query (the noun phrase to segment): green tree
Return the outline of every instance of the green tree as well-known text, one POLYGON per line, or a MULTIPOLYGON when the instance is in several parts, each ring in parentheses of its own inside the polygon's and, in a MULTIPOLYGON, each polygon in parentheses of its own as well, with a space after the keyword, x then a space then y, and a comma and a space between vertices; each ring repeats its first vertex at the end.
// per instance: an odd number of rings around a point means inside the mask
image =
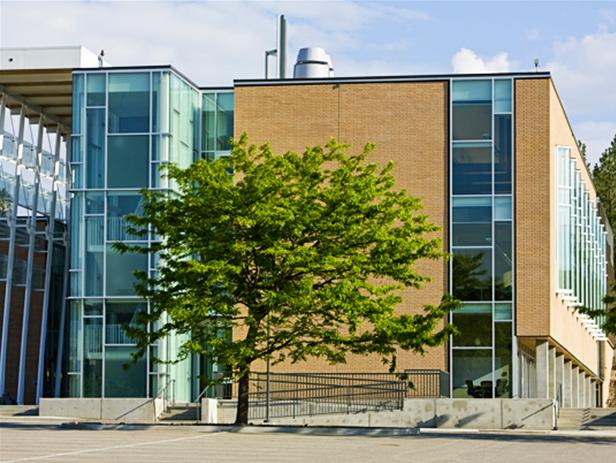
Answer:
POLYGON ((610 292, 604 298, 605 307, 601 309, 580 308, 580 312, 585 314, 593 318, 603 318, 602 329, 608 334, 616 336, 616 284, 615 282, 610 292))
POLYGON ((140 315, 140 323, 159 326, 151 332, 135 326, 126 329, 138 342, 140 356, 144 354, 149 344, 173 332, 191 334, 179 351, 184 356, 193 353, 211 355, 228 368, 238 384, 237 424, 248 424, 249 371, 255 361, 270 358, 272 364, 283 361, 298 362, 311 357, 322 357, 333 363, 345 361, 346 355, 376 353, 394 369, 397 348, 419 352, 444 342, 455 329, 442 320, 458 303, 446 294, 439 305, 425 307, 417 314, 398 315, 394 309, 401 303, 400 289, 418 288, 430 279, 415 270, 417 260, 444 258, 440 240, 431 235, 438 229, 421 212, 420 201, 395 188, 391 163, 382 169, 366 161, 373 147, 369 145, 358 155, 347 155, 348 147, 332 141, 324 147, 311 147, 301 155, 290 152, 275 156, 268 146, 249 145, 245 135, 235 142, 230 157, 210 162, 201 159, 184 170, 171 166, 167 175, 177 183, 177 193, 169 196, 153 191, 144 191, 143 217, 131 216, 132 233, 149 226, 163 240, 147 248, 119 245, 120 252, 158 252, 163 265, 152 279, 141 273, 137 292, 151 300, 151 313, 140 315), (233 330, 233 337, 220 335, 233 330))
POLYGON ((587 146, 585 143, 578 139, 577 142, 577 143, 579 150, 583 157, 586 163, 588 164, 587 157, 587 146))
POLYGON ((603 152, 599 160, 598 164, 595 165, 593 173, 593 179, 598 195, 605 210, 612 227, 616 227, 616 134, 609 147, 603 152))

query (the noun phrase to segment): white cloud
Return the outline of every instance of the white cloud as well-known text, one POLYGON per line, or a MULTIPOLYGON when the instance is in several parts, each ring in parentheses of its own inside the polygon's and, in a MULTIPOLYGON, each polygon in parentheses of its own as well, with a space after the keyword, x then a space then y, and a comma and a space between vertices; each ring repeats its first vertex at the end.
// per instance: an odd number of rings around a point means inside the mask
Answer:
MULTIPOLYGON (((298 48, 306 46, 320 46, 326 49, 335 62, 348 60, 364 46, 366 33, 371 34, 377 23, 386 20, 404 24, 429 19, 426 14, 400 4, 366 3, 345 0, 332 2, 316 1, 255 2, 251 1, 148 2, 140 1, 103 2, 48 1, 30 2, 1 0, 0 31, 0 45, 4 47, 15 46, 38 46, 82 44, 96 52, 105 48, 107 60, 113 65, 158 64, 172 64, 200 85, 230 85, 235 78, 258 78, 263 76, 263 51, 275 47, 275 15, 284 12, 288 21, 288 60, 290 72, 298 48)), ((379 50, 392 52, 407 46, 396 38, 374 41, 370 51, 374 54, 379 50)))
POLYGON ((605 116, 613 117, 616 106, 616 32, 601 32, 578 38, 572 37, 555 45, 553 57, 545 68, 551 71, 557 87, 566 107, 578 117, 597 119, 601 120, 605 116))
POLYGON ((616 132, 616 122, 605 122, 583 121, 578 123, 573 124, 574 130, 576 137, 586 144, 587 148, 587 155, 589 163, 593 165, 597 163, 603 151, 608 148, 616 132))
POLYGON ((506 72, 510 70, 510 64, 507 52, 501 52, 488 59, 485 59, 479 56, 472 50, 466 48, 462 48, 452 56, 451 62, 454 73, 483 73, 506 72))

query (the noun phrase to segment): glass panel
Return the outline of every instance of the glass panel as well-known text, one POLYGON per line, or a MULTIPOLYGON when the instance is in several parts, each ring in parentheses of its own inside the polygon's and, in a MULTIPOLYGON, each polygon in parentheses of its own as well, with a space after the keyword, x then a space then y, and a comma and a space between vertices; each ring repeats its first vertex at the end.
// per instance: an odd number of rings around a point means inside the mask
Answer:
POLYGON ((465 304, 453 313, 453 323, 460 332, 453 337, 453 346, 476 347, 491 347, 492 343, 492 304, 465 304))
POLYGON ((496 381, 494 391, 495 397, 511 397, 512 393, 511 383, 513 378, 512 373, 512 326, 511 322, 499 322, 495 324, 495 375, 496 381))
POLYGON ((133 273, 135 271, 147 272, 148 257, 147 254, 133 253, 129 253, 121 254, 110 245, 107 245, 107 264, 106 268, 107 296, 115 296, 134 295, 135 291, 134 284, 138 282, 133 273))
POLYGON ((510 194, 512 189, 511 185, 512 179, 512 142, 511 115, 496 115, 495 120, 494 164, 495 194, 510 194))
POLYGON ((84 82, 84 74, 75 74, 73 77, 73 86, 72 109, 72 132, 75 134, 81 134, 83 112, 84 82))
POLYGON ((109 133, 143 133, 149 131, 149 73, 114 73, 109 75, 109 105, 108 109, 109 115, 109 133))
POLYGON ((495 320, 499 321, 500 320, 512 320, 512 303, 495 303, 495 320))
POLYGON ((86 180, 87 188, 104 188, 104 161, 105 139, 105 130, 104 109, 87 109, 87 135, 86 158, 86 165, 87 171, 86 180))
POLYGON ((492 151, 490 143, 455 143, 453 146, 453 194, 492 194, 492 151))
POLYGON ((512 299, 512 285, 513 281, 512 262, 512 231, 510 222, 495 222, 494 226, 495 236, 495 273, 494 277, 495 291, 495 296, 496 300, 504 300, 508 301, 512 299))
POLYGON ((105 349, 105 397, 119 397, 123 398, 134 397, 146 397, 146 380, 147 376, 146 367, 146 361, 145 357, 141 357, 136 363, 133 363, 132 354, 136 352, 136 348, 113 346, 105 349))
POLYGON ((233 137, 234 101, 234 94, 229 92, 227 93, 221 93, 217 94, 217 113, 216 117, 217 137, 217 150, 230 150, 229 140, 233 137))
POLYGON ((512 197, 495 197, 495 220, 512 220, 512 197))
POLYGON ((87 299, 85 300, 84 301, 84 305, 85 315, 102 315, 103 313, 102 301, 100 300, 95 300, 87 299))
POLYGON ((512 112, 512 81, 509 79, 496 79, 494 85, 494 106, 495 104, 494 111, 496 113, 507 112, 512 112))
POLYGON ((452 98, 453 101, 452 108, 453 140, 490 140, 492 131, 492 114, 491 81, 487 80, 483 81, 453 81, 452 98))
POLYGON ((148 136, 110 136, 108 140, 108 188, 144 188, 148 186, 148 171, 149 155, 148 136))
POLYGON ((101 397, 102 371, 102 318, 84 318, 84 338, 83 397, 101 397))
POLYGON ((127 233, 126 228, 129 224, 125 218, 126 215, 135 213, 139 215, 142 213, 141 206, 141 195, 138 193, 116 192, 108 192, 107 216, 107 236, 108 240, 118 241, 131 240, 138 240, 145 239, 145 235, 135 235, 127 233))
POLYGON ((152 74, 152 132, 159 132, 160 128, 159 119, 160 119, 159 112, 161 110, 160 105, 161 79, 161 75, 158 71, 152 74))
POLYGON ((68 397, 74 398, 78 398, 81 394, 80 387, 81 379, 81 375, 77 374, 70 374, 67 376, 68 380, 68 397))
POLYGON ((492 398, 492 349, 455 349, 452 351, 453 387, 453 398, 492 398))
POLYGON ((491 244, 492 228, 492 210, 490 197, 476 198, 459 198, 453 198, 453 233, 452 237, 454 246, 483 246, 491 244))
POLYGON ((87 106, 105 106, 105 81, 106 77, 105 74, 87 74, 87 106))
POLYGON ((73 162, 83 162, 82 141, 82 137, 78 136, 72 136, 71 158, 70 161, 73 162))
POLYGON ((74 297, 78 296, 82 296, 82 289, 81 285, 82 271, 72 271, 69 273, 70 277, 70 294, 74 297))
POLYGON ((113 344, 135 344, 135 340, 129 337, 123 329, 124 325, 129 325, 134 327, 138 326, 136 318, 136 314, 147 310, 145 302, 114 302, 108 301, 106 307, 106 337, 105 339, 106 345, 113 344))
POLYGON ((86 214, 104 214, 104 192, 86 192, 86 214))
POLYGON ((85 296, 103 296, 103 252, 104 230, 104 216, 86 217, 86 240, 85 281, 85 296))
POLYGON ((459 299, 465 301, 488 301, 492 300, 492 273, 491 250, 487 249, 453 249, 453 284, 454 296, 459 299))
POLYGON ((216 112, 215 93, 205 93, 203 96, 203 117, 202 128, 203 132, 202 137, 202 150, 212 151, 215 150, 216 128, 215 122, 216 112))
POLYGON ((69 301, 69 328, 68 351, 68 372, 81 372, 81 304, 77 301, 69 301))
MULTIPOLYGON (((83 261, 82 247, 84 238, 84 223, 82 218, 83 210, 83 193, 75 193, 72 199, 71 204, 71 269, 82 269, 83 261)), ((70 293, 73 295, 78 295, 76 294, 70 293)))

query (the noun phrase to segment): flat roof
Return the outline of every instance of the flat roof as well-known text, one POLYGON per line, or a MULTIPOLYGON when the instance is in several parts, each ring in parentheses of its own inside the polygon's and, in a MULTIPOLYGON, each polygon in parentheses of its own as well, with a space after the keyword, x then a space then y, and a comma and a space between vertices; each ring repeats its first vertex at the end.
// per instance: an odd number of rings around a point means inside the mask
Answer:
POLYGON ((22 104, 29 108, 25 114, 28 118, 36 122, 42 113, 45 117, 45 126, 49 128, 60 126, 62 134, 70 134, 72 123, 72 75, 73 69, 69 68, 54 69, 22 69, 0 70, 0 91, 4 92, 7 96, 6 106, 11 109, 19 108, 22 104))
POLYGON ((494 77, 527 79, 540 78, 550 78, 551 74, 547 71, 539 72, 515 72, 493 73, 453 74, 401 75, 373 76, 336 77, 301 79, 288 78, 284 79, 238 79, 234 80, 234 86, 240 87, 245 86, 293 85, 318 84, 386 83, 409 82, 447 81, 451 79, 482 78, 489 78, 494 77))

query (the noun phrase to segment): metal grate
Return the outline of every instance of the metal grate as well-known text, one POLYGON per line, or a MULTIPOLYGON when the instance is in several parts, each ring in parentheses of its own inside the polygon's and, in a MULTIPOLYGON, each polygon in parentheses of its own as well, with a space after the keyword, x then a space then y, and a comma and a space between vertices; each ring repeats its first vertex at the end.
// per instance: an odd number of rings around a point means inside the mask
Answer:
POLYGON ((404 371, 407 380, 412 386, 406 390, 406 398, 436 398, 449 397, 449 390, 450 374, 441 370, 429 369, 409 369, 404 371))

